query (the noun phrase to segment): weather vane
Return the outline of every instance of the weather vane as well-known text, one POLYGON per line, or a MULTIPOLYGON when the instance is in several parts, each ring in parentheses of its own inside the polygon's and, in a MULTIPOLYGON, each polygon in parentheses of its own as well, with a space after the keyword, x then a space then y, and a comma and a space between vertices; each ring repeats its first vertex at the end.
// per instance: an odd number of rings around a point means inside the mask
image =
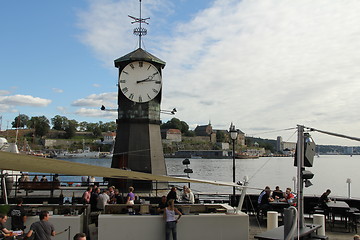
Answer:
POLYGON ((148 24, 150 24, 145 21, 151 18, 150 17, 146 18, 141 18, 141 0, 139 0, 140 4, 140 16, 139 18, 128 15, 128 17, 132 18, 135 21, 131 22, 132 24, 137 23, 139 23, 139 27, 138 27, 133 30, 133 34, 137 36, 139 36, 139 48, 141 48, 141 37, 146 35, 147 34, 147 30, 146 28, 142 28, 142 23, 148 24))

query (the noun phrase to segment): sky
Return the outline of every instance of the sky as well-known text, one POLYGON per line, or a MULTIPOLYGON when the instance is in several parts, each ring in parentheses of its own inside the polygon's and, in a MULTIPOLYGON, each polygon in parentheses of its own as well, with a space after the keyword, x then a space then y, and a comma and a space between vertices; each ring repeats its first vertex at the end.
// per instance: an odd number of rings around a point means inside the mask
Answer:
MULTIPOLYGON (((284 141, 296 141, 296 126, 301 125, 360 138, 360 114, 358 110, 360 83, 360 0, 280 0, 276 1, 262 0, 142 0, 142 18, 150 17, 146 26, 148 34, 143 37, 142 48, 166 62, 163 72, 163 91, 161 110, 177 109, 176 116, 161 114, 163 123, 174 117, 188 123, 191 129, 210 122, 214 129, 229 129, 231 122, 248 136, 274 139, 281 135, 284 141)), ((11 123, 18 114, 52 117, 59 115, 79 121, 96 122, 115 121, 117 112, 99 110, 103 104, 109 109, 117 109, 117 85, 118 69, 114 67, 114 60, 138 48, 138 38, 131 33, 136 26, 127 15, 139 17, 139 0, 97 0, 23 1, 2 1, 0 5, 0 103, 1 129, 11 128, 11 123)), ((328 136, 314 132, 312 136, 317 144, 359 146, 358 142, 328 136)))

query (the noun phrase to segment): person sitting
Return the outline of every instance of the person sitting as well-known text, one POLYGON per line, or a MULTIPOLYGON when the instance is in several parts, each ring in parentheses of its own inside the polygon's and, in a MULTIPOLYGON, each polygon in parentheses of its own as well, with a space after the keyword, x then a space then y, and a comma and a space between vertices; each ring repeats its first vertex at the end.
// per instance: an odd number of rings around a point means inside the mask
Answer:
POLYGON ((45 175, 43 175, 40 181, 41 182, 48 182, 48 181, 45 175))
POLYGON ((59 175, 57 174, 55 174, 53 178, 53 181, 56 182, 60 182, 59 175))
POLYGON ((38 176, 36 175, 35 175, 32 181, 35 182, 39 182, 38 176))
POLYGON ((177 200, 178 200, 176 187, 172 187, 170 191, 167 196, 167 197, 168 202, 170 199, 174 199, 175 202, 177 202, 177 200))
POLYGON ((181 202, 185 202, 185 203, 189 202, 190 198, 190 197, 189 193, 187 189, 188 189, 188 187, 184 185, 183 188, 183 190, 181 196, 181 202))
POLYGON ((329 197, 328 196, 330 195, 331 191, 330 189, 327 189, 326 192, 323 193, 319 199, 319 204, 318 202, 319 206, 322 206, 320 207, 324 208, 326 207, 326 203, 331 201, 329 197))
POLYGON ((186 190, 189 196, 189 201, 187 201, 191 204, 194 204, 195 202, 195 198, 193 193, 190 188, 186 188, 188 189, 186 190))
POLYGON ((276 186, 275 189, 272 194, 272 198, 277 199, 282 199, 284 198, 284 194, 282 190, 280 190, 279 186, 276 186))
POLYGON ((291 188, 289 186, 286 190, 285 195, 285 197, 284 201, 286 201, 290 204, 288 205, 296 206, 296 195, 293 193, 291 188))
POLYGON ((162 196, 161 201, 158 206, 157 210, 157 214, 158 212, 159 214, 164 212, 165 208, 169 205, 168 204, 166 196, 162 196))
POLYGON ((17 235, 19 234, 13 233, 14 232, 8 230, 4 225, 7 221, 7 215, 0 213, 0 234, 1 232, 0 236, 3 235, 2 237, 18 236, 17 235))
POLYGON ((270 195, 271 191, 269 187, 267 185, 265 188, 260 194, 258 198, 258 213, 262 212, 263 215, 265 215, 270 208, 270 202, 274 201, 274 200, 270 195))

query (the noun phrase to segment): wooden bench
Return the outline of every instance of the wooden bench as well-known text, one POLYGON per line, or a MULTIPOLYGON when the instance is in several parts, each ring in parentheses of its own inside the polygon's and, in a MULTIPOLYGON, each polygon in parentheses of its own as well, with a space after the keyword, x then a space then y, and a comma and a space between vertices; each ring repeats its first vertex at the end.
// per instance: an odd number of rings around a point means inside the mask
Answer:
POLYGON ((51 181, 47 182, 20 182, 19 185, 19 189, 24 189, 26 192, 26 196, 28 196, 28 192, 31 191, 38 191, 47 190, 51 191, 51 198, 53 195, 53 191, 56 189, 60 189, 60 182, 55 181, 51 181))

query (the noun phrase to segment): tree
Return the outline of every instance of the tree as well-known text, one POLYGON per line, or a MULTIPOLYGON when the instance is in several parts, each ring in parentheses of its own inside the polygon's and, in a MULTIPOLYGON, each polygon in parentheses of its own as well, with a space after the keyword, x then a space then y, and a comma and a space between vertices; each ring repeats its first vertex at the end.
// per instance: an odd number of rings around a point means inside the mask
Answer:
POLYGON ((216 141, 219 142, 225 142, 226 138, 224 132, 222 131, 216 131, 216 141))
POLYGON ((66 124, 65 129, 64 129, 66 133, 66 138, 71 138, 75 136, 76 130, 79 124, 78 123, 76 120, 68 120, 66 124))
POLYGON ((19 114, 14 120, 11 124, 12 124, 12 128, 25 128, 23 127, 27 126, 27 122, 29 121, 29 117, 27 115, 23 114, 19 114))
POLYGON ((94 136, 98 137, 102 136, 102 132, 100 126, 96 126, 93 130, 94 131, 92 131, 94 136))
POLYGON ((107 132, 116 131, 117 126, 116 123, 117 122, 111 121, 113 122, 109 122, 103 123, 100 127, 102 132, 107 132))
POLYGON ((40 137, 44 136, 49 132, 50 128, 50 123, 48 119, 44 116, 40 116, 36 117, 31 117, 31 118, 28 122, 28 127, 35 129, 35 135, 40 137))
POLYGON ((85 121, 83 121, 79 123, 79 131, 86 131, 88 123, 85 121))
POLYGON ((189 127, 187 123, 184 121, 179 122, 181 123, 181 129, 180 129, 182 133, 187 133, 189 129, 189 127))
POLYGON ((189 127, 187 123, 176 118, 172 118, 172 119, 161 125, 161 129, 178 129, 183 133, 187 133, 189 128, 189 127))
POLYGON ((65 130, 66 126, 68 125, 68 121, 69 121, 67 117, 58 115, 57 115, 53 118, 51 118, 51 122, 53 126, 53 129, 58 130, 65 130))

